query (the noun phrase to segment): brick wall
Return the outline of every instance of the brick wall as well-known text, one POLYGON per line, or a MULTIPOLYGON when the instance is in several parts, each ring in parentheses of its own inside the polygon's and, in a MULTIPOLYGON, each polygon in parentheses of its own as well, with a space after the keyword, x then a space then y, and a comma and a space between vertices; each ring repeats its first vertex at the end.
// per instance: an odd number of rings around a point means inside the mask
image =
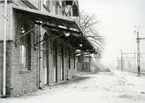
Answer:
MULTIPOLYGON (((32 55, 31 62, 32 66, 31 71, 26 70, 21 68, 20 59, 20 49, 18 44, 16 47, 15 43, 11 42, 8 42, 7 45, 7 93, 8 93, 12 96, 18 96, 26 93, 29 92, 33 91, 37 89, 38 79, 37 59, 37 51, 34 51, 34 49, 32 49, 32 55)), ((49 53, 49 82, 50 84, 54 84, 54 75, 53 54, 50 50, 49 53)), ((62 82, 61 77, 62 74, 61 69, 61 60, 60 53, 58 53, 58 79, 58 83, 62 82)), ((0 79, 3 79, 2 78, 2 58, 3 50, 3 44, 1 41, 0 46, 0 68, 1 66, 0 73, 0 79)), ((64 59, 64 71, 65 76, 64 80, 67 80, 67 76, 68 62, 68 56, 65 56, 64 59)), ((71 58, 71 69, 68 70, 69 79, 71 79, 72 78, 74 74, 72 73, 75 71, 73 67, 74 67, 73 58, 71 58)), ((1 86, 1 91, 2 91, 2 86, 1 86)), ((1 85, 3 84, 0 82, 1 85)), ((48 44, 51 45, 51 44, 52 43, 48 44)), ((41 75, 43 75, 42 73, 41 75)), ((1 81, 3 80, 0 80, 1 81)))
MULTIPOLYGON (((38 81, 38 76, 37 59, 37 49, 35 52, 33 48, 31 48, 31 71, 26 68, 22 68, 21 65, 20 60, 21 62, 20 51, 20 46, 19 44, 15 45, 16 44, 12 42, 10 46, 11 48, 10 52, 11 56, 11 61, 10 59, 11 63, 10 66, 11 72, 11 76, 10 74, 11 78, 10 80, 11 82, 10 92, 11 94, 9 95, 14 96, 16 96, 24 94, 28 92, 29 92, 33 91, 37 89, 38 81)), ((27 19, 28 24, 32 24, 32 25, 28 25, 31 27, 29 29, 33 28, 33 24, 33 22, 26 18, 21 16, 22 15, 17 15, 14 11, 12 17, 12 22, 11 27, 13 27, 11 32, 14 37, 17 38, 19 37, 20 32, 22 24, 27 21, 23 21, 26 19, 27 19)), ((16 42, 20 42, 18 39, 16 42)), ((33 43, 33 40, 32 41, 33 43)))
MULTIPOLYGON (((37 62, 38 58, 38 50, 34 51, 34 49, 31 50, 31 71, 27 70, 26 68, 22 68, 21 66, 20 59, 20 45, 17 45, 17 46, 11 41, 10 40, 7 44, 7 94, 9 94, 11 96, 17 96, 36 90, 38 85, 38 64, 37 66, 38 60, 37 62)), ((7 31, 9 31, 8 34, 12 36, 10 39, 13 40, 17 38, 19 36, 20 32, 21 26, 25 21, 22 20, 27 18, 23 17, 25 16, 18 14, 11 10, 13 12, 9 13, 12 15, 8 17, 11 17, 10 26, 11 28, 7 31)), ((49 84, 54 84, 54 70, 53 55, 53 51, 50 50, 49 53, 49 84)), ((69 78, 70 80, 73 76, 72 72, 73 74, 74 69, 72 68, 68 70, 68 55, 64 57, 64 80, 67 80, 67 74, 69 78)), ((1 96, 2 88, 2 69, 3 57, 2 59, 3 51, 3 42, 0 42, 0 94, 1 96)), ((57 77, 58 83, 61 82, 62 82, 61 77, 62 74, 61 69, 62 62, 61 60, 61 56, 58 52, 57 59, 58 59, 57 64, 57 72, 58 76, 57 77)), ((14 2, 20 6, 27 7, 27 6, 23 4, 20 0, 15 0, 14 2)), ((73 67, 73 59, 71 59, 71 67, 73 67)), ((63 41, 59 39, 58 42, 59 44, 63 41)), ((33 4, 36 6, 38 2, 38 0, 37 0, 36 4, 33 4)), ((44 75, 45 72, 44 72, 40 74, 43 75, 44 75)), ((33 2, 36 0, 30 0, 33 2)), ((2 19, 0 17, 0 23, 2 19)), ((50 48, 52 44, 50 42, 50 48)), ((68 49, 71 46, 67 46, 68 49)), ((30 19, 28 18, 26 19, 28 20, 30 19)), ((32 23, 28 21, 30 24, 32 23)), ((19 41, 20 40, 16 41, 19 42, 19 41)), ((63 49, 66 50, 66 48, 63 49)), ((41 69, 43 69, 42 66, 41 69)), ((59 47, 58 45, 57 48, 59 47)))
MULTIPOLYGON (((11 57, 12 59, 11 50, 11 43, 12 45, 11 41, 7 41, 7 45, 6 48, 7 46, 6 51, 7 49, 6 56, 6 86, 7 92, 6 90, 7 95, 10 95, 11 85, 10 78, 11 80, 11 57)), ((1 93, 0 94, 2 94, 2 86, 3 82, 2 84, 3 72, 3 41, 0 41, 0 91, 1 93)))
POLYGON ((12 43, 11 46, 12 47, 11 50, 12 51, 11 54, 11 96, 16 96, 24 94, 28 92, 29 92, 33 91, 37 89, 38 80, 38 76, 37 61, 37 51, 31 50, 31 71, 27 70, 26 68, 22 68, 21 66, 20 59, 20 49, 18 45, 16 48, 14 43, 12 43))

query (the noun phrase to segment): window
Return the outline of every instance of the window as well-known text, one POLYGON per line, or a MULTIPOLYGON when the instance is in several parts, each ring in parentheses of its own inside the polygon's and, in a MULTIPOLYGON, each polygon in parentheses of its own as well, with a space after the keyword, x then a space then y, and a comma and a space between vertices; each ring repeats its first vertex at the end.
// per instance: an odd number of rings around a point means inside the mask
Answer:
MULTIPOLYGON (((28 34, 24 36, 20 39, 20 45, 21 43, 20 48, 20 55, 21 61, 20 59, 21 63, 21 67, 24 68, 28 68, 26 69, 31 70, 31 35, 28 34)), ((22 26, 20 35, 23 35, 27 30, 28 32, 28 24, 27 26, 25 25, 23 26, 22 26)))
POLYGON ((73 16, 78 17, 79 15, 78 7, 75 3, 72 8, 73 8, 73 16))
POLYGON ((67 0, 69 1, 65 1, 66 5, 72 5, 73 4, 73 0, 67 0))
POLYGON ((21 59, 21 67, 24 68, 26 67, 26 47, 23 45, 21 45, 20 48, 20 53, 21 57, 20 55, 21 59))

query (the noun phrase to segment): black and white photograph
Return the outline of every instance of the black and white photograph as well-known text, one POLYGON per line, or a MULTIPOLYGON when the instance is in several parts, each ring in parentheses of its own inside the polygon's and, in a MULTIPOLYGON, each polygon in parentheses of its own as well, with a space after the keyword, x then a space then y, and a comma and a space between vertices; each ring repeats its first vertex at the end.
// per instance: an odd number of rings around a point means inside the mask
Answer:
POLYGON ((145 0, 0 0, 0 103, 145 103, 145 0))

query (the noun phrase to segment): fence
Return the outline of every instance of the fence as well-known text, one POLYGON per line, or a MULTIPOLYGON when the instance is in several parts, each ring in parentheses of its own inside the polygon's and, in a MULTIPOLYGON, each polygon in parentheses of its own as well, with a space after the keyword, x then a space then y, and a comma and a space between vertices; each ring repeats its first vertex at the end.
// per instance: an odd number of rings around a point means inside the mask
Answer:
MULTIPOLYGON (((119 57, 117 57, 117 68, 121 70, 125 70, 132 69, 137 70, 137 54, 135 53, 120 53, 123 54, 119 57)), ((141 69, 145 69, 145 53, 141 53, 140 56, 140 67, 141 69)))

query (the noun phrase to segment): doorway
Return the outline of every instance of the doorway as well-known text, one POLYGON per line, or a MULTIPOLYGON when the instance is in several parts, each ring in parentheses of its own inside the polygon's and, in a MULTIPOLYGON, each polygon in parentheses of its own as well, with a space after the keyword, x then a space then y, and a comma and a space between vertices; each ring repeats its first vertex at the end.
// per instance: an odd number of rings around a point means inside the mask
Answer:
POLYGON ((57 68, 58 70, 57 65, 57 40, 54 40, 53 43, 53 58, 54 62, 53 60, 54 68, 54 82, 58 82, 58 77, 57 79, 58 75, 58 71, 57 68))
POLYGON ((44 83, 48 85, 49 85, 49 47, 48 36, 45 32, 44 36, 43 41, 44 39, 43 44, 43 67, 44 75, 43 73, 44 77, 44 83))
POLYGON ((61 75, 63 75, 61 77, 63 78, 61 78, 63 82, 64 78, 64 45, 61 45, 61 69, 62 67, 61 71, 61 75))

